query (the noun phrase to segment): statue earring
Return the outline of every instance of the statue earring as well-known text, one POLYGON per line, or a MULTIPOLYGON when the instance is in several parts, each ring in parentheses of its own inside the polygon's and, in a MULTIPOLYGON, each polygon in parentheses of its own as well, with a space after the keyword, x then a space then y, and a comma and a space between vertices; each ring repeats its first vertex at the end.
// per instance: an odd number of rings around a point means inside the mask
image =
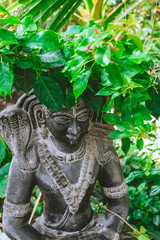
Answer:
POLYGON ((38 130, 38 131, 43 139, 46 139, 48 136, 49 131, 48 130, 45 124, 45 116, 43 111, 42 110, 38 110, 36 115, 37 115, 38 130))

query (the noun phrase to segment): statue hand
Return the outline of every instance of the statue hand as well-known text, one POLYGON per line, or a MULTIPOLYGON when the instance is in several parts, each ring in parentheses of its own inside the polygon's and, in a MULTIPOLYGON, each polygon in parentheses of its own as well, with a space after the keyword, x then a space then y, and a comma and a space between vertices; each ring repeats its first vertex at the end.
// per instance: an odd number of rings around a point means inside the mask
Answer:
POLYGON ((103 232, 101 233, 105 238, 106 236, 106 240, 119 240, 120 238, 120 237, 119 233, 116 232, 108 228, 103 232))

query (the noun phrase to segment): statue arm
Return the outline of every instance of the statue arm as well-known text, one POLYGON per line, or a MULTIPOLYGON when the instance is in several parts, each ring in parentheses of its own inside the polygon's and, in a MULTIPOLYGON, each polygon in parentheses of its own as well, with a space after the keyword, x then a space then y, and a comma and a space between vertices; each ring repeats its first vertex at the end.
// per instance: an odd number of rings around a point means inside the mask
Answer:
MULTIPOLYGON (((127 218, 129 206, 128 189, 124 179, 121 167, 116 151, 112 145, 110 145, 107 149, 106 153, 104 155, 104 159, 106 159, 106 164, 102 165, 99 177, 99 181, 102 188, 103 193, 105 196, 107 200, 108 204, 108 209, 116 213, 125 219, 127 218)), ((122 231, 123 225, 124 225, 122 220, 121 220, 116 216, 108 212, 107 212, 104 223, 105 227, 114 230, 114 231, 119 233, 122 231)))
POLYGON ((34 185, 35 182, 34 177, 34 173, 28 173, 23 171, 18 167, 14 158, 13 158, 10 169, 7 190, 6 199, 5 199, 3 215, 3 229, 6 234, 13 240, 35 240, 39 239, 40 240, 44 240, 45 238, 36 230, 31 226, 27 224, 26 217, 28 213, 29 209, 29 204, 31 195, 34 185))

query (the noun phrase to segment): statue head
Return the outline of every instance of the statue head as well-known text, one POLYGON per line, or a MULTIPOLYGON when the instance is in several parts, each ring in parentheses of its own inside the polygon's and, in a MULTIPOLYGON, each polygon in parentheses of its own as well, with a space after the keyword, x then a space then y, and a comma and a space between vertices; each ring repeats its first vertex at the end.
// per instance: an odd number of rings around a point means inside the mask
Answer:
POLYGON ((71 145, 73 146, 78 144, 83 137, 88 131, 90 115, 91 111, 89 107, 88 107, 84 104, 77 104, 68 111, 66 107, 64 105, 62 112, 56 112, 56 111, 45 108, 44 111, 45 124, 46 126, 57 141, 64 144, 71 145))

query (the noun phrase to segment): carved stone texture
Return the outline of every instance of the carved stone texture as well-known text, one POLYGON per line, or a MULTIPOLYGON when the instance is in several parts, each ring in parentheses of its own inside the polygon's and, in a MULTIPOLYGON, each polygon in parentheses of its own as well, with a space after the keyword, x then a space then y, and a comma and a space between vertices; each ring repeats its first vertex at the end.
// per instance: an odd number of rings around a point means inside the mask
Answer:
POLYGON ((10 170, 3 216, 3 228, 6 233, 11 239, 24 240, 60 239, 67 240, 82 239, 87 240, 91 239, 96 240, 104 239, 109 240, 114 240, 123 239, 120 235, 123 228, 123 223, 119 218, 112 214, 108 213, 104 216, 94 213, 90 205, 90 196, 92 195, 95 182, 99 180, 105 198, 108 203, 108 208, 126 219, 129 205, 127 189, 122 172, 119 160, 115 150, 112 144, 112 140, 108 136, 112 129, 110 125, 98 121, 93 122, 92 110, 81 101, 69 110, 64 106, 62 112, 55 112, 54 110, 48 109, 38 101, 32 91, 29 95, 23 95, 13 108, 8 108, 0 114, 0 134, 13 153, 13 157, 10 170), (32 191, 35 185, 39 187, 42 193, 44 201, 44 206, 43 213, 39 220, 31 226, 26 223, 26 216, 29 210, 29 203, 32 191))

